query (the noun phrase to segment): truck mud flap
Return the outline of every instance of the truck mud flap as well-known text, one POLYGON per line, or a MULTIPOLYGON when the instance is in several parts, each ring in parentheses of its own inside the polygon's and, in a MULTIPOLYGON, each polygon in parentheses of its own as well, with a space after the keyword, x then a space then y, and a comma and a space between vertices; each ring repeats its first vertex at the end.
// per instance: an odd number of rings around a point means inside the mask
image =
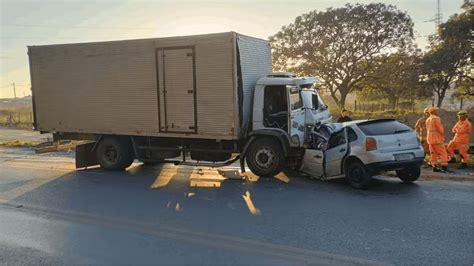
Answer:
POLYGON ((75 156, 76 168, 81 168, 98 165, 99 163, 96 155, 94 149, 96 142, 92 142, 84 144, 83 144, 76 146, 75 152, 75 156))

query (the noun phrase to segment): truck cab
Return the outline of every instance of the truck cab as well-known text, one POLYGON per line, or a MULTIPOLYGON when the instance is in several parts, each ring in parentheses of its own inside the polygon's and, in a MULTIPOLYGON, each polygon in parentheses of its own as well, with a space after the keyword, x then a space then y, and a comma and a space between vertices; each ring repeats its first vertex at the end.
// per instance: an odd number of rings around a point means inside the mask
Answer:
POLYGON ((327 107, 322 100, 315 86, 318 80, 312 77, 297 77, 290 73, 273 73, 258 80, 254 91, 253 106, 251 121, 252 126, 249 135, 255 139, 248 141, 250 147, 248 153, 244 152, 248 164, 251 170, 258 175, 265 176, 273 175, 280 171, 285 166, 289 166, 293 160, 296 164, 301 158, 305 148, 311 143, 310 133, 317 124, 328 124, 333 119, 327 107))
POLYGON ((281 131, 289 135, 290 147, 304 147, 308 144, 309 138, 309 133, 317 123, 326 124, 331 122, 332 118, 327 106, 323 101, 315 87, 318 80, 312 77, 303 77, 299 78, 290 73, 273 73, 266 77, 262 78, 257 82, 254 94, 254 98, 252 122, 252 128, 254 131, 263 129, 281 131))

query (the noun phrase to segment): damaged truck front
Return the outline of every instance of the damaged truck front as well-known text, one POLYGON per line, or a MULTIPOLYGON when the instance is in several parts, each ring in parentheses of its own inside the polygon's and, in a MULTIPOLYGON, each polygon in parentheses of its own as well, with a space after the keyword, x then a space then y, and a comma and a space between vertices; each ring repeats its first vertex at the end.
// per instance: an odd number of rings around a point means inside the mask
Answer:
POLYGON ((272 176, 284 168, 299 165, 309 141, 309 133, 316 123, 328 123, 332 118, 314 86, 316 80, 312 78, 297 78, 288 73, 272 73, 271 50, 267 41, 232 32, 215 34, 107 42, 33 46, 28 47, 33 98, 34 124, 36 130, 53 133, 55 140, 88 140, 89 143, 76 147, 76 168, 97 165, 110 170, 126 169, 135 160, 150 163, 169 161, 179 164, 219 166, 227 165, 240 159, 242 168, 245 160, 251 171, 260 176, 272 176))

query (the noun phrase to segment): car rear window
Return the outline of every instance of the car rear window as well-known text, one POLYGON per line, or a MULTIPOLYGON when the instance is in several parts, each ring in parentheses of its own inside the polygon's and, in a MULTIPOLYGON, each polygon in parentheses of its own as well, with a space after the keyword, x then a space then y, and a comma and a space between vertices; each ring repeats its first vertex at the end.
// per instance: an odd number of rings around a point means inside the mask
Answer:
POLYGON ((366 135, 386 135, 403 133, 412 131, 412 129, 406 125, 398 121, 394 120, 373 120, 371 121, 363 122, 357 125, 364 133, 366 135))

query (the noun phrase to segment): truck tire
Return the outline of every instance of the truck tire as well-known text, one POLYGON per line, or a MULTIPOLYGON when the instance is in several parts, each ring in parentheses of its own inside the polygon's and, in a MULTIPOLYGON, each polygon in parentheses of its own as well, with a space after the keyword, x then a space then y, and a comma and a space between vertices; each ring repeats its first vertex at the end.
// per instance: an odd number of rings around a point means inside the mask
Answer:
POLYGON ((99 143, 97 148, 96 153, 99 163, 101 167, 107 170, 123 170, 130 166, 133 162, 134 158, 131 145, 129 141, 116 137, 104 137, 99 143))
POLYGON ((350 183, 352 187, 359 189, 364 189, 368 188, 369 184, 371 183, 372 177, 362 162, 355 160, 348 164, 345 170, 345 175, 347 179, 350 183))
POLYGON ((283 150, 279 142, 272 139, 264 138, 258 138, 250 144, 249 150, 246 155, 246 160, 247 164, 252 172, 257 175, 263 177, 271 177, 281 172, 284 166, 284 162, 285 160, 283 150))
POLYGON ((420 166, 411 166, 413 167, 408 167, 400 170, 396 170, 396 173, 399 178, 405 183, 411 183, 415 181, 420 177, 421 171, 420 166))

